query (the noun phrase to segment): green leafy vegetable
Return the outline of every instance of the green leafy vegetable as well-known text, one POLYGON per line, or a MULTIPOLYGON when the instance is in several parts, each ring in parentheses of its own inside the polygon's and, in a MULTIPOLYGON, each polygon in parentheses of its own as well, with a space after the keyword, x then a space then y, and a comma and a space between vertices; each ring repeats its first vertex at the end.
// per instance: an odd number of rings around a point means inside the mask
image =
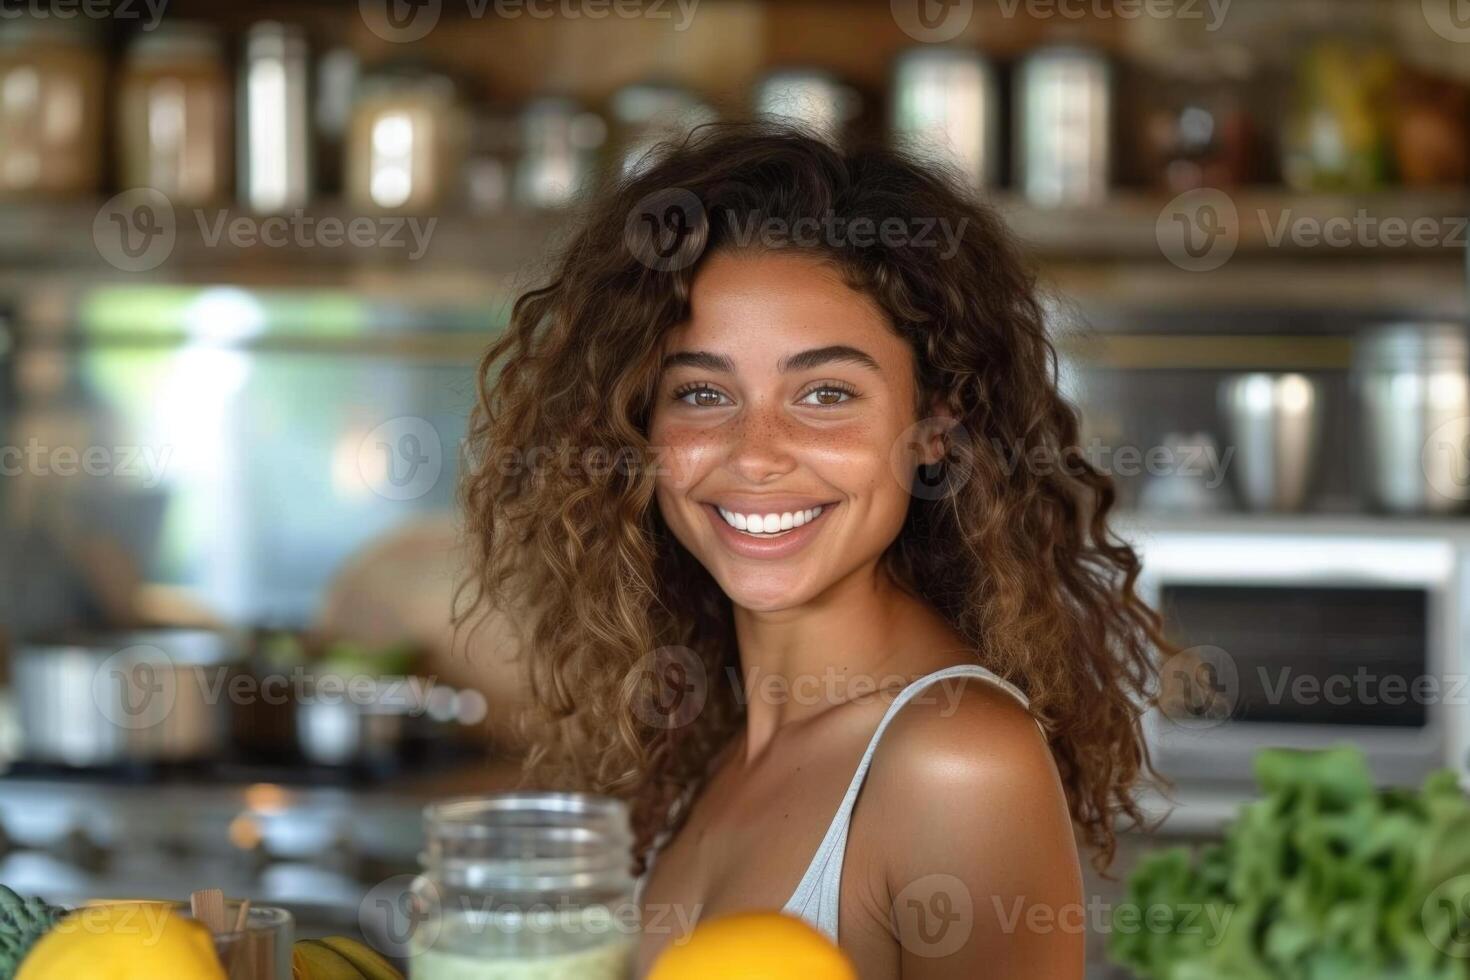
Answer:
POLYGON ((1112 958, 1145 980, 1470 980, 1470 805, 1453 771, 1435 773, 1420 790, 1376 790, 1362 753, 1351 747, 1315 752, 1269 750, 1259 753, 1254 766, 1263 797, 1244 806, 1222 840, 1195 853, 1183 847, 1161 850, 1145 857, 1129 877, 1126 904, 1115 914, 1109 947, 1112 958))

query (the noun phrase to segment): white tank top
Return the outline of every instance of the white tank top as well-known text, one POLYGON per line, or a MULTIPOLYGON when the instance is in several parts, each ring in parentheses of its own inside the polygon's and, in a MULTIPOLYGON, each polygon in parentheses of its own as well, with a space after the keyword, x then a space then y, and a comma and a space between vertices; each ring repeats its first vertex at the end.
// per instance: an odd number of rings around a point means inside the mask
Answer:
MULTIPOLYGON (((871 738, 843 799, 814 857, 782 911, 805 920, 835 943, 837 939, 839 901, 845 853, 854 807, 877 748, 887 728, 902 708, 932 683, 956 677, 973 677, 990 681, 1010 693, 1029 709, 1029 701, 1018 688, 979 664, 965 664, 944 668, 917 679, 901 690, 887 710, 871 738)), ((638 883, 639 901, 647 874, 638 883)))

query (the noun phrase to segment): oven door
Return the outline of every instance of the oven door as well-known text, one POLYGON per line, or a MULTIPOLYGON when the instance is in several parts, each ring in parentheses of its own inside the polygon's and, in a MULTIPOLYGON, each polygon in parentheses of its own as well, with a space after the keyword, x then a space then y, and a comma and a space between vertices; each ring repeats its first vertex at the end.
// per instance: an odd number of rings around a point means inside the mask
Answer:
POLYGON ((1465 701, 1464 673, 1454 664, 1456 552, 1450 541, 1429 539, 1274 534, 1173 532, 1144 542, 1142 592, 1165 617, 1166 634, 1183 649, 1161 665, 1158 706, 1146 712, 1145 728, 1156 767, 1177 783, 1251 782, 1253 758, 1258 749, 1275 746, 1310 749, 1347 744, 1361 747, 1382 784, 1416 784, 1432 770, 1451 764, 1453 739, 1446 705, 1465 701))

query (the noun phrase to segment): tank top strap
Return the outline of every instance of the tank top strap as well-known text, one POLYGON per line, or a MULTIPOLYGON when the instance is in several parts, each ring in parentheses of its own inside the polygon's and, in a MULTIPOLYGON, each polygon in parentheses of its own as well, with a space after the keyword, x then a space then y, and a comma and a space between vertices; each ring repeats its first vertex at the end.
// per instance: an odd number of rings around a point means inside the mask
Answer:
POLYGON ((838 898, 840 894, 841 874, 853 810, 882 737, 901 709, 934 683, 956 678, 979 678, 991 682, 1007 691, 1029 709, 1029 700, 1020 689, 983 666, 976 664, 961 664, 941 669, 916 679, 901 690, 886 711, 870 739, 841 803, 812 861, 783 911, 802 917, 836 942, 838 898))

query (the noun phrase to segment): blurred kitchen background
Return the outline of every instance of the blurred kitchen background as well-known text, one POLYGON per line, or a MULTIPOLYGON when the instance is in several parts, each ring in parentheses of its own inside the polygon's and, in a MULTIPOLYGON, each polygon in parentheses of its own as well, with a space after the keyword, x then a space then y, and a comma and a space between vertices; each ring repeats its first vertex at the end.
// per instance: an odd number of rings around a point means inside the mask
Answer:
POLYGON ((1452 0, 1219 0, 1215 3, 694 0, 639 3, 351 0, 136 0, 96 8, 37 0, 0 18, 0 676, 8 688, 0 721, 0 882, 48 895, 179 894, 208 885, 309 911, 305 923, 353 922, 366 889, 414 869, 423 799, 508 787, 516 771, 509 627, 455 638, 447 623, 456 570, 454 492, 477 359, 587 188, 698 121, 770 113, 795 117, 835 140, 892 139, 952 164, 1005 214, 1031 251, 1050 300, 1065 385, 1085 413, 1088 452, 1118 479, 1123 531, 1146 555, 1144 586, 1190 653, 1165 671, 1166 706, 1149 728, 1177 805, 1153 837, 1128 836, 1120 868, 1160 840, 1210 840, 1250 789, 1249 758, 1260 745, 1359 744, 1383 783, 1416 783, 1432 768, 1466 769, 1470 695, 1279 697, 1260 678, 1463 679, 1470 626, 1470 402, 1465 250, 1470 204, 1470 26, 1452 0), (229 683, 298 678, 312 662, 384 678, 436 678, 353 705, 189 703, 167 672, 201 666, 229 683), (166 721, 138 720, 100 677, 131 648, 167 650, 154 679, 177 693, 166 721))

